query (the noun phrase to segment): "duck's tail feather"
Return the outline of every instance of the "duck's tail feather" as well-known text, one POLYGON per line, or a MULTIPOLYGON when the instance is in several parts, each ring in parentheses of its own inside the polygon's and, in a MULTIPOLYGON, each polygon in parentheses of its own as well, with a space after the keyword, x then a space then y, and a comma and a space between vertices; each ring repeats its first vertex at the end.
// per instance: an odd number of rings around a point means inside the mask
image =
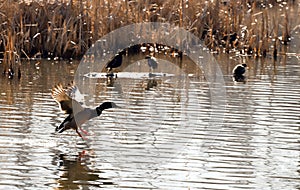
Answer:
POLYGON ((70 128, 66 127, 67 126, 66 123, 71 121, 72 114, 70 114, 70 116, 69 114, 67 118, 66 116, 66 118, 60 125, 55 128, 55 131, 59 133, 61 133, 70 128))

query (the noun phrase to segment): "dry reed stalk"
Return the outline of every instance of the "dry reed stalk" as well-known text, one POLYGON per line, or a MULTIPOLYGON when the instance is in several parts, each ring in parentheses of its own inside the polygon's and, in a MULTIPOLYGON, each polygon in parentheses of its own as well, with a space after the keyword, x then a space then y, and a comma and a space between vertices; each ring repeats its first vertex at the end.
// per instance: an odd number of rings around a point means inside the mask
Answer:
POLYGON ((275 16, 273 16, 273 21, 274 33, 273 37, 274 35, 274 40, 273 47, 274 45, 273 50, 273 58, 276 59, 277 59, 278 51, 278 46, 277 48, 278 40, 278 33, 279 27, 275 20, 276 20, 275 16))
POLYGON ((284 18, 284 27, 283 36, 283 40, 284 44, 287 44, 290 40, 289 20, 288 14, 286 9, 285 11, 284 18))

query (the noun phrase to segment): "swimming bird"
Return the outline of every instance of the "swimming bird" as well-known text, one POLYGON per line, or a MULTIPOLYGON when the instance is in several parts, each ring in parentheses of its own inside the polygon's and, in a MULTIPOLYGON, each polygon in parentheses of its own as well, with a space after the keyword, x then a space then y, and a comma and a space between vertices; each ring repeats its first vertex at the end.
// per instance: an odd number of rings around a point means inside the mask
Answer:
POLYGON ((103 110, 111 108, 115 108, 120 107, 115 104, 116 103, 110 102, 105 102, 103 103, 99 106, 93 109, 89 108, 84 108, 79 102, 72 98, 72 93, 77 90, 76 86, 72 84, 69 84, 68 88, 64 89, 62 85, 60 84, 56 84, 52 89, 52 90, 51 94, 53 98, 59 105, 62 111, 69 115, 65 118, 65 120, 54 130, 60 133, 61 133, 66 130, 70 129, 74 129, 78 135, 82 138, 83 138, 81 134, 78 130, 78 127, 83 133, 87 134, 87 132, 82 129, 81 125, 87 121, 95 117, 100 116, 103 110), (79 110, 78 112, 74 113, 75 110, 79 110))
POLYGON ((158 64, 157 59, 153 56, 147 55, 149 56, 147 56, 144 58, 148 60, 148 65, 150 68, 150 73, 154 71, 153 70, 157 68, 158 66, 158 64))
POLYGON ((15 74, 15 73, 12 67, 8 69, 8 78, 12 79, 15 74))
POLYGON ((3 75, 8 75, 6 76, 10 79, 14 79, 13 78, 15 74, 14 70, 11 63, 9 67, 7 71, 5 67, 5 70, 4 68, 3 75))
POLYGON ((235 66, 232 72, 233 74, 233 80, 236 82, 245 82, 246 77, 245 76, 246 71, 247 69, 247 65, 245 64, 239 64, 235 66))

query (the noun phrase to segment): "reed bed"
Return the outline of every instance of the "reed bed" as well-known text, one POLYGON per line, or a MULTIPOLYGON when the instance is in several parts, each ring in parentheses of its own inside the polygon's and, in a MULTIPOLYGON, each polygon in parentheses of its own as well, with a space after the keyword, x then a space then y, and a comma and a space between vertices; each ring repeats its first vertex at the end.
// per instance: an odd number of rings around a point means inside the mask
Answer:
POLYGON ((147 22, 168 22, 184 28, 202 39, 212 52, 221 53, 237 52, 241 54, 257 56, 264 56, 271 55, 275 58, 280 50, 281 46, 289 43, 291 35, 291 15, 298 3, 292 0, 281 1, 271 0, 212 0, 208 1, 202 0, 124 0, 120 1, 100 0, 58 0, 51 2, 45 0, 28 2, 22 1, 0 1, 1 10, 0 17, 0 55, 7 68, 14 64, 21 58, 31 59, 36 58, 80 58, 93 43, 102 36, 122 26, 134 23, 147 22))

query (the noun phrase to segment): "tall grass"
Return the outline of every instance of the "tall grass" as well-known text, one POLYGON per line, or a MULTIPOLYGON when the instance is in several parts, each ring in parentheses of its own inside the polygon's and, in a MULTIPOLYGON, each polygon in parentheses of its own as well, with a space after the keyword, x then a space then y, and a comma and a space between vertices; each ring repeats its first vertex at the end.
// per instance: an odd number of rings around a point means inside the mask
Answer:
POLYGON ((281 44, 288 44, 290 37, 290 11, 287 10, 298 5, 293 1, 286 0, 279 3, 275 0, 253 0, 249 1, 217 0, 212 1, 198 0, 124 0, 120 1, 100 0, 58 0, 51 2, 45 0, 28 3, 21 1, 0 1, 0 54, 6 64, 13 64, 18 57, 30 59, 35 58, 52 58, 56 57, 65 58, 80 58, 91 45, 102 36, 118 28, 132 23, 149 22, 168 22, 183 27, 201 38, 212 51, 229 53, 237 51, 243 54, 248 54, 256 56, 277 55, 281 44))

